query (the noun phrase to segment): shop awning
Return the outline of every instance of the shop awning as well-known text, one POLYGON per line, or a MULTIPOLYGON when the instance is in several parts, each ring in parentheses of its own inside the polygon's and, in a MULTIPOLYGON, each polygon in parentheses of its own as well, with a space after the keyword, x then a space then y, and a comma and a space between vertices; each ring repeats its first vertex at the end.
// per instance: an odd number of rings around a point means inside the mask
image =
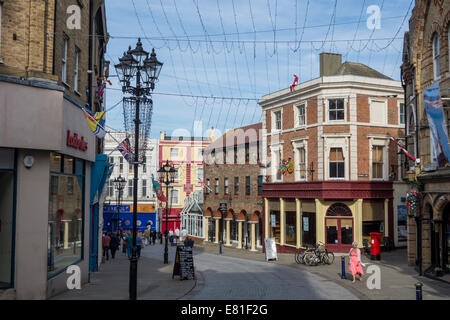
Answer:
POLYGON ((98 202, 101 194, 102 194, 104 186, 106 181, 112 173, 112 167, 108 160, 107 155, 101 154, 96 154, 96 162, 92 165, 91 180, 90 205, 92 205, 98 202))

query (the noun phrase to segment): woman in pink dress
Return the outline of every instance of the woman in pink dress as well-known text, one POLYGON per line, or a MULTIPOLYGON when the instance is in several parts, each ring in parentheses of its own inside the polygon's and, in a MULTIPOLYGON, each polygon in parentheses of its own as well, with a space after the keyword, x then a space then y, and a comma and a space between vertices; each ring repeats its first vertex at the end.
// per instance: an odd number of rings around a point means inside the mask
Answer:
POLYGON ((350 264, 349 268, 351 272, 353 277, 353 281, 352 282, 354 283, 356 279, 356 275, 359 274, 360 278, 359 279, 361 282, 361 279, 364 274, 362 267, 365 264, 362 264, 361 259, 361 254, 356 242, 353 242, 352 247, 354 247, 350 250, 349 255, 350 264))

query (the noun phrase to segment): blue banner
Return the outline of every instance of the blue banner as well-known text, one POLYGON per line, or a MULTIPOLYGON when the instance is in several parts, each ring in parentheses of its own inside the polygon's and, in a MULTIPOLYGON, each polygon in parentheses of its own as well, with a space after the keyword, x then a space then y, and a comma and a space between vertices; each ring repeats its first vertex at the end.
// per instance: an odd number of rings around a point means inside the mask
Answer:
POLYGON ((423 96, 431 134, 431 141, 434 152, 434 158, 431 160, 439 167, 443 167, 449 162, 450 156, 450 150, 446 128, 444 120, 444 116, 442 104, 440 96, 439 87, 437 81, 424 91, 423 96))

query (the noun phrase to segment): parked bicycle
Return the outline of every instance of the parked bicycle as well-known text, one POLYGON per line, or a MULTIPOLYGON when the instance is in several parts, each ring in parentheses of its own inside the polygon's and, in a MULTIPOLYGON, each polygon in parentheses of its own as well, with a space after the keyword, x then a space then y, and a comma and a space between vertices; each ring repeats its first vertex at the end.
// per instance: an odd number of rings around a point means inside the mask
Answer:
POLYGON ((310 248, 303 251, 304 252, 298 251, 295 257, 297 263, 301 264, 300 263, 308 265, 313 266, 317 265, 321 263, 326 264, 332 264, 334 261, 334 254, 328 251, 324 243, 319 242, 314 248, 310 248))

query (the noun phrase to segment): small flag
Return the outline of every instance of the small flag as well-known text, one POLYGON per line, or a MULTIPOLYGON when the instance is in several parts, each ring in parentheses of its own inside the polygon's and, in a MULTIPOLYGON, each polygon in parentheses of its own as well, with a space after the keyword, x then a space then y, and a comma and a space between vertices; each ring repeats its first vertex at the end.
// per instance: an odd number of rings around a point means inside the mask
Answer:
POLYGON ((210 191, 211 193, 211 191, 210 187, 205 184, 205 182, 200 179, 199 180, 199 181, 203 189, 207 189, 209 193, 210 191))
POLYGON ((125 138, 119 145, 117 148, 121 153, 124 158, 129 162, 132 162, 133 160, 133 154, 131 150, 131 147, 130 142, 128 138, 125 138))
POLYGON ((163 202, 167 202, 167 198, 164 195, 162 191, 161 185, 152 177, 153 189, 154 189, 156 194, 159 201, 163 202))
POLYGON ((106 133, 104 129, 106 118, 105 112, 98 112, 93 116, 87 114, 83 108, 83 112, 86 120, 91 130, 98 138, 103 139, 106 133))
POLYGON ((391 140, 402 150, 405 155, 414 161, 416 161, 416 158, 408 153, 405 146, 399 141, 395 139, 392 137, 391 136, 391 140))

